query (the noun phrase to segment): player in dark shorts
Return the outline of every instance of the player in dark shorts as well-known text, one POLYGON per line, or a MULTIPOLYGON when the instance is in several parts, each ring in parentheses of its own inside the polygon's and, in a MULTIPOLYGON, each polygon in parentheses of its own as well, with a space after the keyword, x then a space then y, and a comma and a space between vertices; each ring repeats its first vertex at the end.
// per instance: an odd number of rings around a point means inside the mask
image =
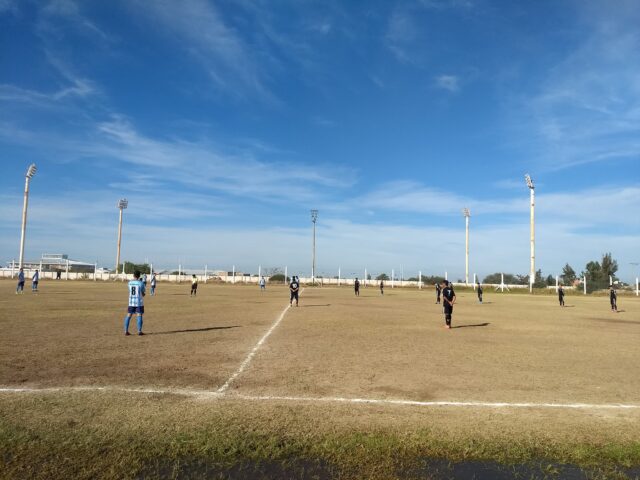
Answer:
POLYGON ((359 278, 356 278, 354 283, 354 287, 355 295, 358 296, 359 296, 360 290, 360 283, 358 279, 359 278))
POLYGON ((292 276, 291 283, 289 284, 290 292, 290 306, 292 306, 293 302, 294 298, 296 302, 296 306, 298 306, 299 302, 299 284, 298 280, 296 276, 292 276))
POLYGON ((192 276, 192 280, 190 296, 197 296, 198 280, 195 274, 193 275, 192 276))
POLYGON ((384 295, 384 280, 381 279, 380 282, 380 291, 381 295, 384 295))
POLYGON ((441 285, 438 283, 435 284, 436 288, 436 293, 437 295, 436 304, 440 304, 441 289, 441 285))
POLYGON ((442 283, 443 310, 445 317, 445 328, 450 329, 451 327, 453 308, 456 298, 456 296, 452 286, 446 279, 442 283))
POLYGON ((483 289, 480 283, 478 283, 477 288, 477 294, 479 303, 483 304, 483 289))
POLYGON ((558 296, 559 304, 561 307, 565 306, 564 296, 565 296, 564 290, 562 285, 559 285, 558 288, 558 296))
POLYGON ((23 268, 19 269, 18 277, 18 281, 16 290, 16 294, 19 294, 17 293, 23 294, 24 292, 25 277, 23 268))
POLYGON ((617 306, 617 295, 613 286, 612 284, 610 287, 610 296, 611 310, 615 312, 617 312, 618 311, 617 306))

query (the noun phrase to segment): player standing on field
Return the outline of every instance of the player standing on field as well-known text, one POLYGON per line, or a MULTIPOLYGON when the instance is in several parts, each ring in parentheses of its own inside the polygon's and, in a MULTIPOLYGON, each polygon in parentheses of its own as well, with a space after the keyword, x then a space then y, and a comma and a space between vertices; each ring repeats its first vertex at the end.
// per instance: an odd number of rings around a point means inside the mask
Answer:
POLYGON ((478 283, 477 288, 477 294, 479 303, 483 304, 483 291, 482 287, 480 283, 478 283))
POLYGON ((266 289, 266 281, 264 277, 265 276, 262 276, 259 282, 260 290, 263 291, 266 289))
POLYGON ((157 285, 156 273, 153 273, 150 284, 151 286, 151 295, 154 296, 155 296, 156 285, 157 285))
POLYGON ((299 283, 296 276, 291 276, 291 281, 289 285, 290 291, 290 306, 292 306, 293 302, 294 298, 296 302, 296 306, 298 306, 299 300, 299 283))
POLYGON ((565 306, 564 297, 565 295, 564 290, 562 285, 560 284, 558 287, 558 297, 560 306, 563 307, 565 306))
POLYGON ((436 288, 436 293, 437 295, 436 304, 440 304, 441 289, 441 285, 438 283, 435 284, 436 288))
POLYGON ((615 312, 617 312, 618 311, 617 306, 617 295, 616 293, 613 285, 611 285, 610 288, 610 296, 611 310, 615 312))
POLYGON ((197 296, 198 280, 195 274, 192 275, 192 280, 190 296, 197 296))
POLYGON ((380 281, 380 291, 381 295, 384 295, 384 281, 382 278, 380 281))
POLYGON ((442 283, 443 310, 445 317, 445 321, 446 323, 445 328, 450 329, 451 327, 453 308, 456 298, 456 296, 451 284, 446 279, 442 283))
POLYGON ((32 277, 32 292, 38 292, 39 275, 39 271, 36 269, 34 274, 32 277))
POLYGON ((18 278, 18 282, 16 290, 16 294, 20 293, 22 294, 24 290, 25 277, 24 274, 23 268, 19 268, 18 278))
POLYGON ((131 318, 133 314, 137 314, 137 327, 138 335, 145 335, 142 331, 143 325, 144 304, 143 299, 145 295, 145 290, 144 283, 140 279, 140 271, 136 270, 134 273, 134 279, 128 283, 129 294, 128 313, 124 321, 125 336, 129 336, 129 326, 131 318))
POLYGON ((360 290, 360 283, 357 277, 356 276, 354 283, 354 291, 356 296, 359 296, 360 290))

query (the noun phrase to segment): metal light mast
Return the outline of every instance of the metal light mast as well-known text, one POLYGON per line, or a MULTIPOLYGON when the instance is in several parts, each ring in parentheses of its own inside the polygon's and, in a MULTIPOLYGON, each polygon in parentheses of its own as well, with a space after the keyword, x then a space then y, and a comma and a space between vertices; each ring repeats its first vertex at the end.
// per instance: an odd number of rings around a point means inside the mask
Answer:
POLYGON ((533 285, 535 281, 535 273, 536 275, 535 266, 535 186, 529 174, 525 174, 525 178, 527 185, 530 190, 530 247, 531 251, 530 256, 530 272, 529 279, 531 293, 533 290, 533 285))
POLYGON ((466 207, 462 209, 463 216, 465 217, 466 229, 465 234, 466 232, 465 241, 465 284, 468 285, 469 275, 469 226, 470 210, 466 207))
POLYGON ((318 209, 311 209, 311 220, 313 224, 313 232, 312 255, 312 284, 315 284, 316 262, 316 225, 318 214, 318 209))
POLYGON ((25 178, 25 182, 24 197, 22 218, 21 233, 20 249, 19 256, 19 268, 23 268, 24 254, 24 248, 26 233, 27 214, 28 204, 29 189, 30 183, 31 178, 35 175, 37 169, 35 164, 31 164, 28 168, 25 178))
POLYGON ((120 199, 116 207, 119 209, 119 219, 118 232, 117 249, 116 264, 115 271, 117 275, 120 263, 121 243, 122 230, 123 214, 123 210, 128 207, 128 201, 125 197, 125 199, 120 199))

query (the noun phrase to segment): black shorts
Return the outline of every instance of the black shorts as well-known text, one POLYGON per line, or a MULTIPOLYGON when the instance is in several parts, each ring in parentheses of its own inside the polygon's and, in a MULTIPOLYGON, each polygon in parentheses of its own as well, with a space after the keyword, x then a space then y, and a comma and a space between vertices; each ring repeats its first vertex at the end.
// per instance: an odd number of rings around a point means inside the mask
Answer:
POLYGON ((131 314, 138 314, 143 315, 144 313, 144 306, 134 307, 136 306, 129 306, 128 309, 128 313, 131 314))
POLYGON ((445 302, 444 306, 443 304, 443 309, 445 314, 452 314, 453 310, 453 305, 451 305, 445 302))
POLYGON ((296 302, 299 298, 299 292, 291 292, 290 296, 290 300, 294 300, 295 298, 296 302))

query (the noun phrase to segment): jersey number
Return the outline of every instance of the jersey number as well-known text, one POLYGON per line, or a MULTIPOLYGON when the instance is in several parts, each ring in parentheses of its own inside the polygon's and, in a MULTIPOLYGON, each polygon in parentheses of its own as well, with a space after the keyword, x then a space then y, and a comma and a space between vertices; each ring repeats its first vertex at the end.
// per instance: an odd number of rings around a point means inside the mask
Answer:
POLYGON ((133 286, 135 287, 131 287, 131 296, 136 296, 137 294, 137 287, 133 286))

